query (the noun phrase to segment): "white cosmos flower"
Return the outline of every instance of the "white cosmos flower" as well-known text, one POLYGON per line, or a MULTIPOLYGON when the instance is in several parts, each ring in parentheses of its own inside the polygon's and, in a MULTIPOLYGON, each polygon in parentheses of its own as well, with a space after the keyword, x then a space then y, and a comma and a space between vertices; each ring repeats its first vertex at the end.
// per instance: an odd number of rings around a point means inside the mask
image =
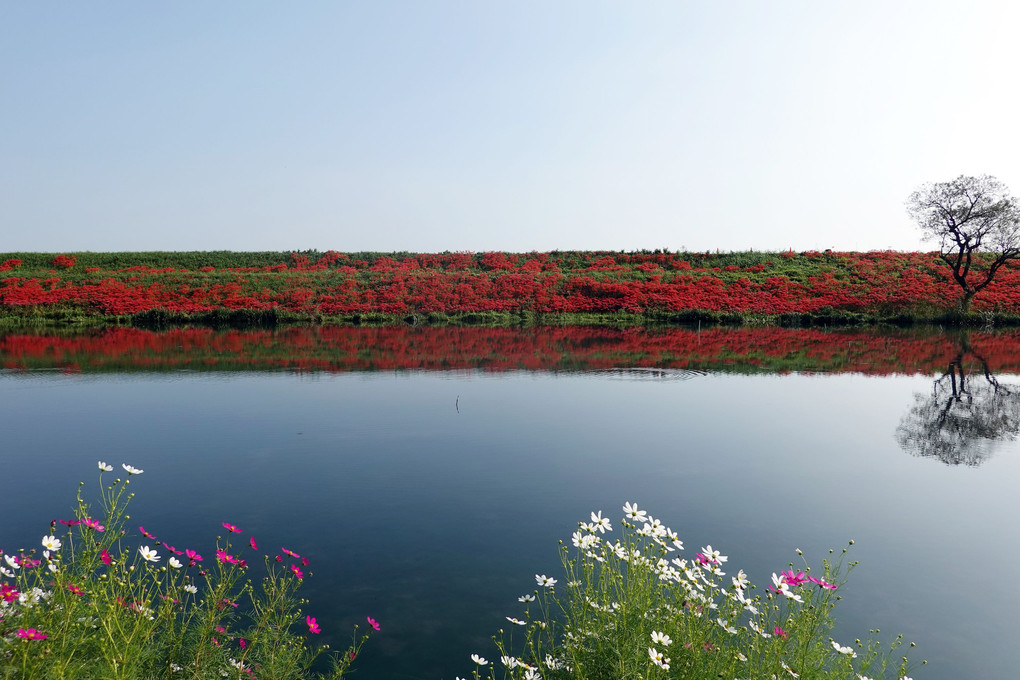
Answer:
POLYGON ((590 526, 592 531, 598 530, 601 534, 607 531, 612 531, 612 527, 609 518, 603 518, 601 510, 597 514, 594 512, 591 513, 592 524, 590 526))
POLYGON ((60 549, 62 544, 61 541, 54 536, 50 535, 47 535, 42 538, 42 546, 48 550, 56 551, 60 549))
POLYGON ((113 466, 108 464, 103 461, 98 461, 98 467, 100 471, 113 471, 113 466))
POLYGON ((515 657, 505 655, 501 657, 501 663, 508 668, 512 669, 522 664, 520 660, 515 657))
POLYGON ((531 602, 536 600, 535 596, 531 594, 525 594, 518 598, 519 602, 526 603, 531 602))
POLYGON ((649 646, 648 651, 651 661, 665 670, 669 670, 670 659, 665 657, 662 653, 649 646))
POLYGON ((4 559, 8 566, 15 570, 20 569, 20 566, 14 558, 9 555, 4 554, 4 559))
POLYGON ((122 464, 123 469, 128 472, 129 475, 139 475, 145 472, 141 469, 135 468, 125 463, 126 464, 122 464))
POLYGON ((57 573, 58 569, 58 568, 55 564, 51 563, 47 565, 47 569, 53 573, 57 573))
POLYGON ((489 663, 486 659, 477 654, 471 654, 471 658, 473 662, 480 666, 484 666, 489 663))
POLYGON ((660 644, 667 646, 671 645, 672 641, 669 635, 658 631, 652 631, 651 636, 650 636, 653 643, 660 644))
POLYGON ((139 552, 144 559, 151 562, 158 562, 161 558, 156 551, 151 549, 147 546, 142 546, 139 548, 139 552))
POLYGON ((845 655, 851 656, 851 658, 856 658, 856 654, 853 648, 849 646, 844 647, 839 645, 839 643, 834 640, 831 643, 834 649, 839 653, 845 655))
POLYGON ((628 502, 624 503, 623 510, 627 518, 635 522, 644 522, 648 519, 646 511, 639 510, 637 504, 632 504, 628 502))
POLYGON ((725 620, 718 616, 717 623, 725 630, 731 634, 737 634, 738 632, 736 627, 732 626, 725 620))
POLYGON ((507 620, 516 625, 524 626, 526 623, 525 621, 521 621, 515 618, 511 617, 505 617, 507 620))
POLYGON ((747 588, 749 584, 749 581, 744 571, 742 569, 738 571, 737 576, 731 579, 735 588, 742 590, 747 588))
MULTIPOLYGON (((797 678, 799 677, 799 673, 794 672, 785 662, 781 661, 780 662, 782 666, 792 677, 797 678)), ((861 680, 869 680, 862 677, 861 680)))
POLYGON ((13 572, 0 567, 0 575, 2 575, 8 578, 14 578, 14 575, 15 576, 13 572))
POLYGON ((181 562, 174 557, 170 557, 169 562, 170 566, 176 569, 178 569, 182 567, 183 566, 181 562))
POLYGON ((702 552, 706 558, 713 562, 720 563, 728 561, 728 557, 721 555, 718 550, 713 549, 711 545, 708 545, 702 548, 702 552))
POLYGON ((547 575, 540 575, 536 574, 535 577, 538 585, 549 588, 553 587, 557 582, 557 580, 546 576, 547 575))
POLYGON ((189 584, 184 586, 184 590, 192 594, 193 594, 197 593, 197 589, 198 590, 196 586, 192 584, 189 584))
POLYGON ((541 680, 541 677, 539 673, 536 669, 529 667, 524 674, 524 680, 541 680))

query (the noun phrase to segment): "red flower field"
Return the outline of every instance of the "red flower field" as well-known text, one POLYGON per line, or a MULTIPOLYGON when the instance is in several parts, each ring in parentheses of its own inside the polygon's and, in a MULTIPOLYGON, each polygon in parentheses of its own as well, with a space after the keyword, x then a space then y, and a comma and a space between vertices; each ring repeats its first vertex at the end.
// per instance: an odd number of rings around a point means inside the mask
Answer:
MULTIPOLYGON (((929 319, 954 308, 961 294, 935 253, 868 252, 738 253, 601 252, 388 254, 347 254, 331 251, 323 253, 154 253, 0 254, 0 309, 8 314, 36 310, 64 310, 88 315, 121 316, 158 309, 183 315, 217 310, 277 310, 310 318, 374 314, 525 312, 540 314, 602 313, 665 314, 690 311, 733 312, 754 315, 861 313, 873 315, 907 314, 929 319)), ((974 311, 1020 314, 1020 265, 1011 262, 973 302, 974 311)))

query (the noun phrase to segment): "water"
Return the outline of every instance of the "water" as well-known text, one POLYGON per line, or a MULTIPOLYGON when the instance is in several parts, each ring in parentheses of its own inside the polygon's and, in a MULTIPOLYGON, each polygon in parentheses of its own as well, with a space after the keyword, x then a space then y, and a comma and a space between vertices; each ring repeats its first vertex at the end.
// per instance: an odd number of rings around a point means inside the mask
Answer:
MULTIPOLYGON (((72 372, 12 370, 0 375, 3 445, 0 485, 0 547, 35 546, 51 519, 68 516, 78 480, 95 485, 97 459, 140 466, 146 473, 134 479, 133 519, 161 538, 210 552, 221 522, 234 522, 270 550, 284 545, 310 558, 314 573, 303 590, 328 642, 343 647, 353 626, 370 614, 383 624, 358 663, 364 678, 451 678, 471 672, 470 653, 496 656, 489 637, 521 610, 516 598, 534 588, 534 574, 558 572, 557 544, 595 509, 619 521, 623 501, 634 501, 679 532, 690 552, 709 542, 729 557, 729 573, 742 568, 760 585, 803 551, 812 563, 853 539, 852 556, 860 560, 837 610, 837 639, 848 642, 874 628, 918 642, 914 657, 930 661, 913 678, 1014 677, 1017 585, 1011 574, 1020 557, 1015 520, 1019 513, 1020 454, 1009 429, 973 441, 962 465, 917 455, 901 432, 915 403, 926 403, 936 375, 866 376, 848 367, 844 373, 733 373, 709 369, 629 367, 625 370, 547 371, 500 370, 254 371, 72 372)), ((1008 419, 1010 403, 980 393, 980 372, 967 383, 972 396, 1008 419)), ((1020 377, 1002 372, 994 374, 1004 394, 1020 377)))

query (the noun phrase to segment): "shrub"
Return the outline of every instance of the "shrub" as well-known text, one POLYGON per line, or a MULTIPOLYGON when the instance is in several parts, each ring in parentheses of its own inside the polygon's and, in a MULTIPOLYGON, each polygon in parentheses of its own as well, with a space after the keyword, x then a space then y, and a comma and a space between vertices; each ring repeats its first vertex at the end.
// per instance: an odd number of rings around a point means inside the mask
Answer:
POLYGON ((708 544, 689 559, 680 556, 685 547, 677 534, 633 504, 625 504, 622 537, 610 543, 611 523, 599 510, 572 535, 572 545, 561 548, 566 582, 536 573, 537 589, 518 598, 524 606, 522 618, 506 617, 510 625, 496 639, 502 670, 476 654, 474 678, 489 677, 606 680, 685 678, 781 678, 866 680, 891 677, 905 680, 909 667, 907 657, 892 658, 903 640, 900 636, 887 647, 871 639, 844 644, 831 638, 836 592, 857 562, 845 564, 846 548, 835 564, 826 559, 818 573, 809 568, 782 570, 763 593, 757 593, 742 569, 726 580, 723 568, 728 558, 708 544))
MULTIPOLYGON (((79 489, 75 519, 54 521, 38 548, 4 555, 0 568, 0 678, 132 679, 137 678, 234 678, 240 680, 284 680, 313 677, 311 668, 324 653, 333 660, 325 678, 341 678, 369 636, 355 633, 350 646, 342 653, 329 653, 325 646, 308 645, 309 636, 322 632, 315 618, 301 611, 297 591, 306 575, 308 560, 285 548, 282 555, 264 557, 266 574, 257 588, 245 579, 249 567, 243 552, 258 549, 255 538, 242 539, 242 529, 224 521, 223 536, 216 539, 215 552, 180 549, 137 527, 143 538, 135 541, 126 528, 130 479, 144 472, 124 464, 127 475, 103 486, 103 474, 114 468, 100 461, 100 512, 95 515, 79 489)), ((378 631, 378 624, 369 617, 369 625, 378 631)))

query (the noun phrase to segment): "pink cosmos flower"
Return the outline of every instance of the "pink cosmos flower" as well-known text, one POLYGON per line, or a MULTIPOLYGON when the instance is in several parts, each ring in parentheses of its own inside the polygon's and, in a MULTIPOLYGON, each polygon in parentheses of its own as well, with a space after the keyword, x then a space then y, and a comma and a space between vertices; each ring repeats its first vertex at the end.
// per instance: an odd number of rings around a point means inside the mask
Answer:
POLYGON ((197 562, 203 561, 203 557, 195 551, 186 548, 185 552, 186 556, 192 561, 197 562))
POLYGON ((77 595, 81 595, 85 593, 78 587, 68 583, 67 588, 71 593, 77 595))
POLYGON ((292 564, 291 569, 294 574, 298 579, 302 579, 304 574, 303 573, 297 566, 292 564))
POLYGON ((292 551, 284 547, 281 549, 283 553, 296 559, 300 559, 301 556, 295 552, 292 551))
POLYGON ((47 634, 32 628, 27 629, 19 628, 16 633, 17 637, 30 640, 42 640, 48 638, 47 634))
POLYGON ((225 522, 221 525, 229 531, 227 532, 236 533, 240 533, 243 531, 236 526, 232 524, 225 522))
POLYGON ((69 527, 77 525, 81 523, 81 520, 59 520, 60 522, 61 523, 69 527))
POLYGON ((5 602, 12 602, 18 599, 19 595, 19 591, 5 583, 0 584, 0 598, 5 602))
POLYGON ((238 559, 221 549, 216 549, 216 558, 222 562, 233 564, 238 564, 238 559))
POLYGON ((239 645, 241 649, 245 649, 247 645, 246 640, 243 638, 239 638, 239 645))
POLYGON ((785 582, 790 586, 794 587, 804 584, 808 579, 803 571, 795 573, 791 570, 786 570, 781 572, 785 582))
POLYGON ((808 575, 806 579, 818 585, 822 588, 835 590, 838 587, 834 584, 828 583, 822 579, 816 578, 808 575))
POLYGON ((306 567, 309 566, 309 560, 306 558, 302 557, 301 559, 302 565, 306 567))
POLYGON ((256 541, 253 536, 249 538, 249 543, 250 545, 253 550, 258 550, 257 546, 256 541))
POLYGON ((184 551, 178 550, 173 546, 169 544, 163 543, 163 546, 170 552, 176 555, 180 555, 184 554, 184 551))
POLYGON ((369 616, 367 620, 369 624, 374 630, 379 631, 381 628, 379 624, 376 620, 369 616))
POLYGON ((86 518, 80 522, 90 528, 100 533, 105 531, 105 526, 100 523, 96 520, 90 518, 86 518))
POLYGON ((100 556, 103 563, 109 566, 113 564, 113 560, 106 549, 101 552, 100 556))
POLYGON ((306 623, 308 627, 310 633, 314 633, 317 634, 321 632, 321 630, 318 625, 316 619, 310 616, 306 616, 306 623))
POLYGON ((153 540, 156 540, 156 536, 153 535, 147 532, 143 526, 139 526, 139 530, 144 536, 153 540))
POLYGON ((783 629, 777 625, 774 629, 774 634, 778 637, 786 640, 789 636, 788 632, 783 629))

